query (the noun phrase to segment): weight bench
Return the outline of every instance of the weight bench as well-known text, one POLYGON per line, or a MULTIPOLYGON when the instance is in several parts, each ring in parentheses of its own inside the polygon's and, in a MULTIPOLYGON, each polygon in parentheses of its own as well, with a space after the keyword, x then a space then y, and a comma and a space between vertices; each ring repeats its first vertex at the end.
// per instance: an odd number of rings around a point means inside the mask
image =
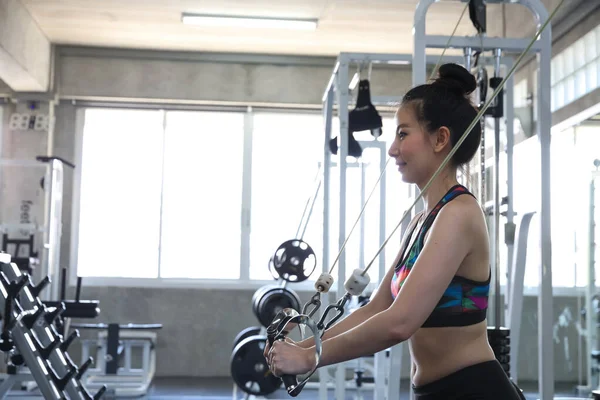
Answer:
POLYGON ((71 328, 99 330, 97 338, 93 339, 82 339, 82 359, 87 360, 91 352, 96 351, 96 365, 85 373, 82 378, 82 382, 91 390, 105 386, 117 397, 136 397, 146 395, 153 380, 156 366, 156 356, 155 349, 157 337, 157 332, 151 332, 162 328, 162 324, 125 324, 121 325, 114 323, 106 324, 101 323, 97 324, 73 324, 71 328), (133 348, 141 349, 141 368, 133 368, 132 363, 133 348))

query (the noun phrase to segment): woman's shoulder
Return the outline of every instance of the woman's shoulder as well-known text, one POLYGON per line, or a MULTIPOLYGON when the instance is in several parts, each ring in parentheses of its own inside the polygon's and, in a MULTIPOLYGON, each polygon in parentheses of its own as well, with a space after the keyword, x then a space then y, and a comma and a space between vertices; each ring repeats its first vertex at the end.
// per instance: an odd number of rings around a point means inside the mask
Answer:
POLYGON ((459 226, 466 227, 475 224, 477 225, 482 222, 485 222, 483 211, 477 199, 473 196, 467 193, 463 195, 457 196, 442 207, 437 216, 435 224, 447 224, 456 226, 458 228, 459 226))

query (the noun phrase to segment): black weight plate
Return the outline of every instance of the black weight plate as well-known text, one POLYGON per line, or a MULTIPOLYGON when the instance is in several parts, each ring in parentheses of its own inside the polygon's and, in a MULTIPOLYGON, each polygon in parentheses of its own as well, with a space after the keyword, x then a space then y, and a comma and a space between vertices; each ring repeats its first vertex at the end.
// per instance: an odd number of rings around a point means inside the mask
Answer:
POLYGON ((256 326, 252 326, 244 329, 238 333, 234 339, 233 344, 233 348, 235 348, 240 342, 248 337, 257 335, 261 332, 261 327, 256 326))
POLYGON ((261 298, 265 292, 274 288, 278 288, 280 286, 274 285, 267 285, 262 287, 261 287, 253 294, 252 301, 252 310, 254 314, 254 315, 258 317, 258 303, 261 298))
POLYGON ((292 239, 281 244, 276 251, 272 258, 274 271, 285 281, 297 283, 307 280, 314 271, 316 267, 316 256, 313 249, 305 241, 298 239, 292 239))
POLYGON ((268 327, 271 323, 279 311, 283 310, 285 308, 291 308, 299 312, 301 306, 299 296, 293 291, 287 288, 277 287, 265 291, 259 299, 257 299, 256 311, 256 315, 259 321, 263 326, 268 327))
POLYGON ((493 339, 489 339, 490 346, 494 348, 495 347, 502 346, 506 346, 510 345, 510 338, 495 338, 493 339))
POLYGON ((271 257, 268 264, 268 269, 272 276, 275 281, 278 281, 280 278, 276 271, 275 270, 274 262, 273 261, 273 257, 271 257))
POLYGON ((502 355, 510 354, 510 346, 499 346, 495 347, 492 347, 492 351, 493 349, 495 356, 502 355))
POLYGON ((241 341, 234 349, 232 353, 230 369, 232 378, 238 387, 246 393, 257 396, 266 396, 276 391, 281 385, 282 381, 273 375, 269 369, 263 354, 264 348, 267 340, 266 336, 257 335, 251 336, 241 341))
POLYGON ((502 364, 509 364, 510 362, 510 354, 499 354, 501 355, 496 355, 496 359, 502 364))
POLYGON ((502 338, 509 337, 510 335, 510 329, 508 328, 503 327, 497 328, 493 327, 489 327, 487 328, 488 338, 502 338))

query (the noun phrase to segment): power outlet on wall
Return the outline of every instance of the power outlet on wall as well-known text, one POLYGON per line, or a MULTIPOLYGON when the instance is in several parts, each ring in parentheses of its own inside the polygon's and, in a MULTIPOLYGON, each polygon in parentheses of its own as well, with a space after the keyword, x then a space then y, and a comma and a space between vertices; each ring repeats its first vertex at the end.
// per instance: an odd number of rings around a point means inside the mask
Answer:
POLYGON ((27 114, 13 113, 10 118, 9 127, 10 130, 20 130, 24 131, 28 130, 41 131, 47 131, 49 126, 49 116, 46 114, 27 114))

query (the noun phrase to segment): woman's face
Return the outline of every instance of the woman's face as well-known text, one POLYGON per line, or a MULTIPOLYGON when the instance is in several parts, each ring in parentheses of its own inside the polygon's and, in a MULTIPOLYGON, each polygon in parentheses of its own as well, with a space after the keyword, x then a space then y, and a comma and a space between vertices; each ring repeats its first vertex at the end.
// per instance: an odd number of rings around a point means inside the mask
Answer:
POLYGON ((395 116, 396 122, 396 136, 388 152, 389 156, 395 159, 403 181, 409 183, 417 183, 426 182, 431 173, 433 165, 436 159, 434 149, 431 144, 430 134, 424 131, 418 122, 410 105, 403 105, 397 111, 395 116))

